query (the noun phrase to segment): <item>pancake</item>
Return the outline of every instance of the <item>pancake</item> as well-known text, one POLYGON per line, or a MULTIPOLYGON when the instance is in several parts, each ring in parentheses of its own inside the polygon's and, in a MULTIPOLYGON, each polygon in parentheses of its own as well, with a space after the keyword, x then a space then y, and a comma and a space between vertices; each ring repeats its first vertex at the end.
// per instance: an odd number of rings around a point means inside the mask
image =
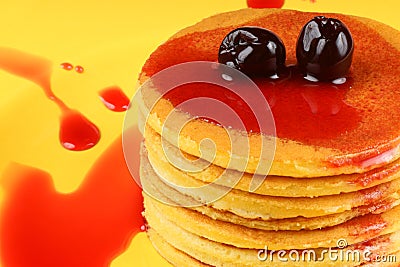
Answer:
POLYGON ((377 267, 381 266, 394 267, 398 267, 399 265, 399 264, 397 260, 400 256, 400 250, 398 251, 389 255, 384 255, 383 258, 384 260, 373 262, 368 262, 361 265, 364 267, 377 267))
MULTIPOLYGON (((400 178, 400 160, 396 160, 395 162, 379 168, 374 169, 365 173, 359 174, 340 175, 325 177, 315 177, 307 179, 298 179, 291 177, 274 176, 260 177, 260 179, 264 179, 263 183, 253 193, 264 195, 290 197, 313 197, 359 191, 368 188, 400 178)), ((165 142, 161 143, 161 136, 150 128, 146 128, 146 147, 151 157, 157 161, 153 160, 155 166, 162 167, 156 163, 162 161, 162 165, 170 161, 165 156, 166 151, 169 157, 178 163, 182 156, 191 161, 190 163, 194 165, 191 169, 201 169, 202 166, 208 166, 201 171, 186 172, 191 178, 199 180, 206 183, 214 183, 224 186, 232 186, 233 182, 240 176, 240 179, 235 186, 235 188, 243 191, 248 191, 254 174, 245 173, 241 173, 234 170, 227 170, 181 151, 169 143, 165 142), (226 176, 227 181, 218 178, 223 175, 226 176)), ((182 169, 183 165, 174 167, 182 169)))
MULTIPOLYGON (((204 267, 209 265, 204 263, 199 260, 192 257, 178 249, 174 247, 164 240, 157 232, 150 228, 148 235, 152 243, 156 248, 159 253, 166 258, 169 262, 175 266, 200 266, 204 267)), ((366 262, 361 264, 360 266, 367 267, 376 267, 380 266, 391 267, 397 267, 399 263, 394 260, 400 258, 400 251, 399 251, 385 255, 381 255, 386 257, 387 261, 375 262, 366 262)), ((291 262, 291 266, 318 266, 317 264, 312 265, 308 265, 308 263, 301 263, 291 262)), ((324 262, 319 265, 320 266, 344 266, 337 263, 332 263, 324 262)), ((270 262, 268 266, 280 266, 279 261, 275 261, 274 263, 270 262)), ((346 266, 358 266, 358 263, 350 264, 346 263, 346 266)), ((229 266, 243 266, 236 264, 232 264, 229 266)))
MULTIPOLYGON (((207 222, 207 220, 212 220, 211 218, 205 220, 203 219, 207 217, 198 218, 199 214, 194 216, 190 216, 190 212, 188 208, 174 207, 159 203, 157 200, 150 200, 153 204, 157 203, 158 208, 162 208, 152 212, 157 215, 156 216, 160 217, 164 220, 169 218, 170 220, 174 221, 181 227, 197 227, 202 226, 209 231, 213 228, 213 223, 207 222), (180 214, 181 210, 183 212, 180 214)), ((224 228, 226 230, 225 235, 228 235, 228 239, 224 241, 230 242, 232 234, 234 232, 238 240, 247 240, 242 236, 238 235, 238 230, 236 229, 232 231, 231 227, 238 227, 234 224, 228 224, 230 227, 223 225, 214 230, 214 232, 210 236, 214 237, 217 236, 216 233, 224 232, 224 228)), ((350 229, 357 232, 357 226, 362 233, 364 228, 373 229, 375 230, 380 227, 375 227, 371 224, 367 226, 359 222, 350 221, 347 227, 342 226, 342 227, 350 229)), ((159 245, 160 246, 166 247, 184 257, 189 257, 195 266, 208 266, 206 265, 198 265, 202 263, 197 260, 192 258, 181 251, 176 249, 168 244, 164 242, 164 245, 156 244, 155 245, 157 249, 159 245)), ((156 227, 154 222, 148 214, 153 211, 146 204, 146 209, 147 213, 146 217, 151 228, 152 227, 156 227)), ((142 173, 142 178, 143 184, 145 191, 149 189, 149 183, 151 180, 146 175, 142 173)), ((325 239, 328 235, 325 233, 319 235, 313 231, 309 231, 311 240, 315 240, 319 236, 323 236, 325 239)), ((153 186, 153 190, 160 190, 162 195, 168 191, 164 188, 158 184, 153 186)), ((270 240, 270 238, 262 238, 263 236, 258 233, 254 235, 256 240, 270 240)), ((386 220, 391 221, 395 221, 398 215, 393 214, 386 220)), ((285 231, 274 231, 272 232, 278 236, 284 234, 285 231)), ((365 217, 364 220, 368 222, 377 221, 370 217, 365 217)), ((141 171, 149 170, 144 167, 146 163, 142 158, 142 167, 141 171)), ((162 197, 160 195, 156 195, 152 191, 151 196, 162 200, 162 197)), ((163 220, 162 224, 170 229, 170 226, 163 220)), ((250 230, 247 229, 242 232, 248 236, 250 230)), ((299 240, 294 243, 304 244, 304 240, 299 240)), ((348 233, 341 233, 336 236, 347 236, 348 233)), ((177 259, 167 258, 171 261, 176 264, 177 259)), ((277 241, 279 245, 283 245, 279 237, 277 241)), ((147 203, 150 199, 146 194, 145 197, 147 203)), ((220 220, 214 220, 214 223, 220 224, 220 220)), ((302 234, 299 234, 298 237, 303 238, 306 236, 302 234)), ((293 236, 293 233, 288 234, 288 231, 286 231, 286 235, 293 236)), ((363 232, 363 235, 364 238, 370 238, 365 236, 363 232)), ((390 211, 395 213, 396 209, 390 211)), ((164 254, 160 250, 159 251, 163 256, 164 254)), ((357 218, 357 220, 362 220, 361 218, 357 218)), ((144 157, 147 153, 143 153, 144 157)), ((388 207, 385 209, 389 209, 392 207, 388 207)), ((379 252, 383 253, 383 249, 379 252)), ((236 266, 239 266, 243 263, 241 263, 236 266)), ((179 198, 177 201, 181 201, 179 198)), ((180 264, 175 266, 181 266, 180 264)), ((293 244, 288 245, 292 246, 293 244)), ((379 219, 378 222, 379 225, 379 219)))
MULTIPOLYGON (((230 266, 258 266, 272 263, 267 261, 260 261, 257 256, 260 250, 256 249, 248 249, 235 247, 209 240, 203 237, 191 233, 168 221, 157 215, 149 214, 154 226, 149 229, 149 236, 154 235, 154 231, 164 240, 173 247, 204 263, 214 266, 219 266, 223 265, 230 266)), ((353 250, 364 250, 368 249, 374 254, 385 255, 389 255, 397 251, 400 244, 400 232, 394 232, 394 233, 377 237, 366 242, 356 244, 352 246, 348 246, 344 249, 353 250)), ((290 262, 290 266, 357 266, 362 262, 357 262, 353 264, 346 262, 342 265, 340 261, 332 261, 326 257, 320 261, 304 261, 290 262)), ((280 261, 275 258, 273 266, 287 266, 288 263, 280 261)), ((320 255, 323 248, 314 248, 316 255, 320 255)), ((268 240, 263 248, 264 250, 266 245, 269 250, 270 249, 268 240)), ((168 260, 171 257, 167 256, 168 260)))
MULTIPOLYGON (((171 203, 177 206, 193 206, 192 209, 215 220, 218 220, 257 229, 266 230, 300 230, 305 229, 310 230, 319 229, 340 224, 354 218, 370 213, 375 214, 379 214, 400 204, 399 198, 387 198, 380 202, 373 203, 372 205, 358 207, 351 210, 335 214, 310 218, 300 217, 280 219, 271 219, 265 220, 260 218, 252 219, 245 218, 226 211, 216 209, 210 206, 197 206, 198 202, 192 198, 182 194, 162 182, 158 179, 150 179, 149 175, 156 177, 155 173, 150 170, 142 168, 142 183, 144 191, 155 199, 164 203, 171 203)), ((167 205, 163 205, 164 213, 174 214, 180 211, 173 206, 167 205)))
POLYGON ((167 242, 160 237, 153 229, 149 229, 147 233, 150 240, 157 251, 161 255, 174 266, 185 266, 202 267, 211 266, 193 258, 187 254, 177 249, 172 246, 167 242))
MULTIPOLYGON (((390 197, 395 199, 399 199, 400 179, 389 182, 370 188, 359 191, 311 198, 303 197, 294 198, 260 195, 235 189, 225 188, 219 185, 207 184, 192 178, 185 173, 177 169, 172 167, 169 163, 160 161, 159 158, 151 158, 149 153, 149 165, 146 158, 142 157, 142 169, 146 169, 146 173, 141 174, 142 179, 148 179, 159 183, 163 181, 167 183, 178 191, 191 197, 197 201, 194 205, 208 204, 216 209, 230 212, 243 217, 252 219, 257 218, 261 218, 265 220, 272 219, 292 218, 300 216, 307 217, 315 217, 338 213, 350 210, 356 207, 367 206, 390 197), (155 167, 153 173, 151 169, 155 167)), ((173 200, 176 196, 170 196, 173 200)))
MULTIPOLYGON (((197 212, 182 208, 174 208, 174 212, 164 212, 171 209, 163 209, 164 206, 151 198, 145 197, 145 204, 146 212, 164 216, 158 216, 192 233, 217 242, 242 248, 263 249, 267 239, 269 248, 274 250, 285 249, 301 249, 323 247, 335 247, 337 240, 345 236, 348 244, 353 244, 365 241, 376 237, 382 235, 398 231, 400 230, 400 224, 392 221, 400 215, 400 207, 396 207, 381 214, 370 214, 358 217, 336 226, 315 230, 285 231, 267 231, 245 227, 212 219, 197 212), (381 227, 381 231, 376 231, 376 227, 381 227)), ((156 227, 152 219, 147 215, 149 224, 156 227)))
MULTIPOLYGON (((340 252, 372 252, 372 257, 398 255, 400 245, 400 156, 400 96, 397 92, 400 84, 400 35, 398 31, 373 20, 349 15, 310 13, 277 9, 246 9, 215 15, 177 33, 154 51, 143 67, 139 80, 141 86, 136 97, 139 106, 140 128, 145 138, 141 151, 140 172, 149 238, 158 252, 175 266, 288 266, 275 254, 264 261, 257 256, 269 253, 314 252, 319 255, 327 250, 336 249, 340 252), (344 22, 350 30, 355 44, 352 66, 343 84, 305 81, 296 71, 296 41, 301 29, 306 22, 318 15, 337 18, 344 22), (233 69, 217 64, 219 46, 223 38, 234 29, 246 25, 257 26, 269 29, 281 37, 286 48, 286 73, 276 79, 253 77, 240 77, 233 69), (232 109, 226 114, 208 102, 195 102, 196 99, 211 99, 232 109), (213 84, 198 75, 204 72, 217 80, 213 84), (267 127, 259 125, 259 110, 267 127), (232 117, 238 117, 243 127, 233 121, 232 117)), ((289 266, 377 266, 368 260, 336 261, 325 257, 321 260, 291 261, 289 266)))
MULTIPOLYGON (((284 118, 280 119, 279 114, 274 114, 277 135, 275 156, 270 170, 266 169, 260 170, 259 165, 271 164, 271 160, 263 158, 263 147, 260 141, 271 142, 270 138, 256 134, 249 134, 250 156, 241 153, 231 154, 231 144, 232 136, 243 136, 234 130, 230 136, 227 129, 200 119, 190 120, 179 132, 179 148, 188 153, 200 157, 214 152, 207 150, 200 152, 200 143, 205 137, 214 141, 216 147, 214 163, 224 168, 230 167, 251 173, 298 177, 308 177, 329 176, 341 174, 361 173, 399 159, 400 107, 399 95, 395 93, 400 81, 400 50, 399 32, 388 26, 369 19, 337 14, 323 14, 338 18, 344 22, 351 31, 356 45, 350 74, 352 82, 351 87, 343 97, 343 109, 347 108, 352 111, 351 116, 344 116, 343 121, 329 128, 333 131, 342 127, 340 123, 355 122, 343 131, 334 134, 328 131, 319 132, 311 128, 305 133, 316 135, 309 138, 300 131, 289 131, 287 127, 302 127, 303 121, 291 121, 289 126, 284 118), (386 47, 377 52, 369 47, 386 47), (249 161, 244 167, 240 164, 244 158, 249 161), (382 57, 387 59, 382 65, 382 57)), ((287 62, 295 62, 295 43, 301 27, 312 17, 321 14, 282 10, 268 10, 242 10, 222 14, 209 18, 173 37, 157 49, 150 57, 144 65, 140 79, 142 85, 152 75, 170 66, 189 61, 207 61, 216 62, 220 42, 227 33, 238 26, 245 25, 261 26, 272 30, 282 38, 287 50, 287 62), (224 21, 236 21, 228 26, 224 21)), ((173 109, 173 99, 161 98, 152 109, 153 100, 160 95, 155 87, 148 83, 142 91, 142 113, 151 115, 146 116, 148 125, 160 134, 164 130, 163 137, 173 143, 177 134, 176 129, 165 128, 164 121, 173 109)), ((306 116, 313 116, 305 114, 304 110, 292 110, 306 116)))

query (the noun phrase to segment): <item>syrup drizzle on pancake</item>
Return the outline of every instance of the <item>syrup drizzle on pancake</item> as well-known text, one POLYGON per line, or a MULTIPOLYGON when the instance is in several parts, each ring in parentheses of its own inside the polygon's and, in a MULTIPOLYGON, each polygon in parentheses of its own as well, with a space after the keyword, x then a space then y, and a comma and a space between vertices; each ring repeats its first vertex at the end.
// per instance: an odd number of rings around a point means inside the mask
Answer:
MULTIPOLYGON (((357 127, 360 121, 360 117, 356 109, 351 106, 346 104, 345 99, 346 93, 351 87, 351 81, 341 85, 335 85, 328 83, 315 83, 306 81, 299 75, 291 75, 281 80, 257 79, 254 80, 268 102, 274 116, 278 136, 290 139, 306 141, 316 139, 330 139, 338 136, 345 131, 349 131, 357 127)), ((186 101, 202 97, 212 98, 223 102, 233 109, 240 117, 248 132, 260 132, 260 128, 256 119, 252 113, 250 107, 237 95, 217 85, 207 84, 193 83, 177 87, 163 96, 170 101, 175 107, 186 101)), ((239 125, 233 124, 234 122, 227 119, 226 123, 218 122, 224 126, 240 129, 239 125)), ((194 114, 199 112, 186 105, 184 111, 194 114)), ((224 113, 222 109, 217 113, 224 113)))
MULTIPOLYGON (((307 145, 335 149, 342 151, 345 158, 332 158, 332 167, 349 164, 360 165, 365 161, 393 148, 399 144, 400 114, 394 110, 400 110, 400 101, 395 101, 398 84, 398 70, 399 58, 392 55, 400 55, 399 51, 387 41, 377 32, 357 20, 337 14, 335 16, 346 24, 352 32, 355 44, 355 48, 352 67, 349 74, 350 78, 345 84, 339 85, 305 82, 301 85, 301 81, 295 78, 280 83, 273 80, 269 82, 255 80, 261 89, 272 107, 278 138, 287 139, 307 145), (371 49, 371 45, 388 48, 377 53, 371 49), (394 59, 386 65, 381 63, 382 58, 394 59)), ((143 68, 143 73, 150 77, 161 70, 180 63, 195 61, 207 61, 216 62, 220 41, 233 29, 244 25, 240 24, 230 27, 214 29, 201 32, 196 32, 172 39, 160 46, 150 57, 143 68)), ((302 25, 317 13, 309 14, 292 11, 284 11, 288 14, 272 14, 267 17, 249 21, 245 24, 270 29, 283 39, 287 52, 287 65, 295 64, 295 52, 296 42, 300 29, 295 25, 302 25)), ((193 89, 198 85, 187 85, 193 89)), ((173 103, 172 97, 165 96, 173 103)), ((194 95, 202 93, 189 92, 194 95)), ((233 104, 232 108, 239 108, 233 104)))

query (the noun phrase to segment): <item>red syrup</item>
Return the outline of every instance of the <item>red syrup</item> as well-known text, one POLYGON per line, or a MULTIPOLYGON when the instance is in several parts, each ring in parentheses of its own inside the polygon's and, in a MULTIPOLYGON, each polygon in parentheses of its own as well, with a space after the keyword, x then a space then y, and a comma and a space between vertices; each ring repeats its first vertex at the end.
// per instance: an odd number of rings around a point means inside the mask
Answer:
MULTIPOLYGON (((305 80, 292 66, 287 74, 275 80, 268 78, 257 78, 253 79, 263 94, 271 109, 275 123, 277 136, 300 141, 306 143, 321 139, 330 140, 345 132, 350 131, 358 126, 361 120, 359 112, 345 102, 345 97, 352 84, 351 79, 340 85, 327 82, 312 82, 305 80)), ((224 103, 234 110, 240 118, 247 131, 255 133, 260 132, 259 124, 251 109, 241 97, 229 90, 217 85, 202 83, 192 83, 179 86, 168 92, 163 97, 169 100, 175 107, 189 100, 202 97, 215 99, 224 103)), ((227 121, 218 121, 222 126, 240 129, 240 125, 228 119, 230 115, 220 115, 225 111, 221 109, 214 112, 227 121)), ((184 111, 188 112, 193 115, 200 114, 205 106, 198 107, 186 105, 184 111)))
MULTIPOLYGON (((122 141, 119 137, 104 153, 97 161, 85 177, 81 185, 75 192, 68 194, 61 194, 55 191, 51 175, 41 170, 15 164, 7 169, 1 183, 5 191, 5 195, 0 224, 0 253, 2 266, 15 267, 31 267, 41 266, 46 267, 59 266, 90 267, 109 266, 112 260, 126 249, 134 235, 146 229, 144 220, 141 214, 143 210, 143 200, 140 187, 134 181, 126 165, 122 148, 122 141)), ((131 133, 133 148, 139 154, 140 142, 142 138, 137 130, 131 133)), ((135 159, 134 166, 136 170, 139 165, 139 156, 135 159)))
POLYGON ((62 69, 69 71, 73 69, 73 65, 71 63, 65 62, 63 63, 61 63, 60 66, 62 69))
POLYGON ((376 238, 359 243, 353 245, 353 250, 357 250, 362 252, 367 251, 371 253, 369 256, 369 261, 373 261, 377 259, 378 255, 382 256, 382 254, 386 254, 388 252, 388 248, 391 243, 390 235, 383 235, 385 236, 380 236, 376 238))
MULTIPOLYGON (((41 87, 48 98, 58 105, 62 113, 60 117, 60 143, 67 149, 77 151, 86 150, 97 144, 100 139, 100 132, 96 125, 94 124, 78 111, 70 109, 63 101, 54 94, 51 88, 51 84, 50 79, 52 71, 52 66, 51 62, 43 58, 14 49, 8 48, 0 48, 0 69, 20 77, 31 81, 37 84, 41 87)), ((69 63, 62 63, 61 67, 68 70, 73 66, 69 63)))
POLYGON ((387 196, 387 191, 389 190, 391 183, 389 182, 390 183, 386 183, 382 184, 369 188, 364 189, 357 192, 360 197, 363 201, 365 205, 370 205, 382 200, 387 196))
POLYGON ((78 65, 76 66, 75 67, 75 71, 78 73, 83 73, 84 72, 84 68, 82 66, 78 65))
POLYGON ((106 88, 99 92, 99 95, 101 100, 106 107, 111 110, 117 112, 122 112, 127 110, 129 106, 130 101, 128 97, 126 96, 122 90, 122 89, 117 86, 112 86, 106 88))
POLYGON ((400 163, 396 161, 396 163, 392 165, 389 167, 386 166, 382 167, 366 172, 366 173, 355 176, 354 180, 350 181, 349 180, 349 184, 361 186, 365 188, 366 187, 372 184, 377 181, 381 181, 388 178, 388 177, 396 175, 400 170, 400 163))
POLYGON ((63 112, 61 119, 61 125, 59 135, 59 139, 63 147, 69 150, 80 151, 86 150, 96 145, 100 137, 100 133, 98 128, 78 111, 68 110, 67 112, 63 112))
POLYGON ((370 215, 366 215, 352 219, 347 225, 347 226, 349 230, 349 235, 351 236, 367 238, 372 238, 378 236, 388 225, 388 221, 387 223, 381 215, 382 214, 368 214, 370 215))
POLYGON ((251 8, 280 8, 283 6, 284 2, 284 0, 247 0, 247 6, 251 8))
MULTIPOLYGON (((285 1, 283 0, 247 0, 247 6, 251 8, 282 8, 282 5, 283 7, 285 1)), ((315 3, 317 1, 315 0, 310 0, 311 3, 315 3)))
POLYGON ((395 200, 393 199, 388 198, 390 199, 385 199, 381 201, 378 200, 378 201, 371 203, 370 204, 358 207, 357 209, 364 214, 370 213, 375 214, 379 214, 384 212, 394 207, 395 200))
MULTIPOLYGON (((400 139, 398 131, 400 123, 400 102, 396 100, 396 87, 398 83, 396 72, 398 65, 398 57, 392 57, 399 54, 383 37, 360 22, 344 16, 337 15, 351 30, 358 45, 354 52, 353 62, 349 75, 352 79, 351 89, 346 88, 346 83, 341 88, 345 89, 340 92, 334 88, 320 92, 315 92, 310 88, 306 89, 311 95, 315 94, 329 104, 330 100, 322 94, 327 93, 335 96, 333 102, 337 102, 341 108, 336 117, 327 115, 330 108, 323 104, 319 105, 318 110, 319 114, 314 114, 308 102, 304 105, 305 100, 297 87, 287 101, 283 92, 279 97, 280 90, 274 90, 272 86, 270 91, 279 94, 268 99, 272 105, 274 98, 278 100, 272 111, 275 120, 277 136, 284 141, 288 139, 308 146, 323 147, 335 150, 337 154, 327 159, 327 163, 333 168, 348 165, 357 165, 363 168, 369 168, 375 164, 382 165, 395 156, 400 139), (311 113, 313 118, 306 118, 305 123, 298 119, 300 113, 295 110, 287 111, 290 116, 285 123, 285 112, 278 114, 281 110, 278 105, 290 107, 289 100, 297 103, 300 109, 307 108, 307 114, 311 113), (334 123, 326 124, 321 127, 318 121, 324 117, 334 123), (301 126, 314 136, 309 137, 300 130, 296 129, 295 125, 301 126), (377 53, 369 48, 377 46, 386 48, 377 53), (380 64, 382 58, 393 58, 386 64, 380 64), (289 124, 290 129, 281 128, 289 124), (342 121, 346 116, 348 121, 342 121), (321 129, 326 132, 316 132, 321 129), (389 152, 382 157, 383 152, 389 152), (391 72, 393 75, 384 75, 391 72), (328 129, 334 130, 331 134, 328 129), (314 138, 321 135, 323 138, 314 138), (306 127, 307 122, 311 128, 306 127)), ((296 62, 295 50, 298 31, 310 17, 318 14, 303 13, 292 11, 281 11, 277 13, 230 27, 215 29, 187 34, 168 41, 162 45, 152 54, 143 67, 142 71, 146 76, 151 77, 162 70, 180 63, 199 61, 217 62, 220 42, 228 33, 237 27, 252 25, 270 29, 281 37, 287 49, 287 64, 292 64, 296 62)), ((287 90, 291 82, 287 82, 287 90)), ((315 107, 310 100, 311 107, 315 107)), ((317 98, 306 96, 313 99, 317 98)))

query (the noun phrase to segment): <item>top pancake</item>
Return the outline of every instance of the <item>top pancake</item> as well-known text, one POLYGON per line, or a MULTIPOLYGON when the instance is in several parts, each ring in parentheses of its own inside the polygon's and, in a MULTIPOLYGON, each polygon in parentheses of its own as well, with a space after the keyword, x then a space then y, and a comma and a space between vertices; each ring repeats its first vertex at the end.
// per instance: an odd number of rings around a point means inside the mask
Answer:
MULTIPOLYGON (((352 33, 355 45, 352 67, 350 71, 351 87, 343 93, 340 88, 333 89, 343 95, 343 105, 352 110, 340 119, 337 114, 330 115, 331 123, 317 133, 302 127, 303 121, 287 121, 285 116, 281 117, 272 110, 275 120, 277 136, 275 156, 270 170, 258 168, 259 164, 270 164, 270 160, 260 155, 261 148, 261 140, 271 141, 271 138, 252 133, 245 135, 224 128, 200 119, 190 121, 179 131, 179 146, 183 151, 196 156, 207 156, 212 149, 205 147, 200 153, 200 142, 206 138, 212 139, 216 146, 215 156, 207 158, 223 168, 228 167, 255 173, 297 177, 311 177, 364 172, 385 164, 399 158, 400 128, 400 35, 398 31, 386 25, 369 19, 339 14, 322 14, 270 9, 245 9, 221 14, 208 18, 193 26, 180 31, 155 51, 144 65, 140 78, 141 85, 151 76, 164 69, 177 64, 190 61, 208 61, 217 62, 219 44, 226 34, 237 27, 245 25, 264 27, 276 33, 284 42, 287 52, 287 64, 296 62, 295 51, 297 38, 303 25, 315 16, 320 15, 337 18, 344 22, 352 33), (230 152, 232 146, 229 135, 232 131, 235 137, 235 142, 240 142, 240 138, 249 138, 250 146, 250 157, 246 157, 248 164, 244 167, 239 164, 245 155, 230 152), (288 126, 294 129, 288 131, 288 126), (332 134, 337 129, 341 130, 332 134)), ((163 97, 154 107, 147 118, 147 124, 172 143, 175 129, 163 129, 163 123, 173 108, 173 102, 163 97)), ((161 95, 155 86, 146 86, 142 93, 141 111, 146 114, 150 109, 152 101, 161 95)), ((314 116, 311 112, 307 115, 304 111, 295 106, 287 112, 295 114, 299 113, 307 120, 307 116, 314 116)), ((327 92, 327 97, 336 95, 327 92)))

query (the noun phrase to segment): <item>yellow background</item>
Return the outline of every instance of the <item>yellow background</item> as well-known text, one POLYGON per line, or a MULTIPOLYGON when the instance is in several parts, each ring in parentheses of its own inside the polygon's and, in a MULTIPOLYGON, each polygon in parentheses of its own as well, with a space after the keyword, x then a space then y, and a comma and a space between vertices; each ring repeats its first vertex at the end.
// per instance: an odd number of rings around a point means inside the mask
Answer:
MULTIPOLYGON (((86 70, 84 75, 55 68, 52 78, 53 89, 70 107, 79 109, 102 130, 102 138, 98 146, 88 151, 79 153, 67 151, 58 144, 58 122, 59 110, 52 102, 45 98, 40 88, 30 82, 0 71, 0 174, 9 162, 18 162, 46 170, 52 174, 56 188, 61 192, 71 192, 77 188, 88 169, 105 148, 120 134, 124 117, 124 113, 114 113, 104 108, 98 98, 98 90, 110 85, 119 85, 130 97, 133 93, 140 68, 153 49, 175 32, 204 18, 217 13, 246 7, 245 0, 202 0, 198 1, 178 0, 129 1, 79 0, 57 1, 48 0, 20 1, 2 0, 0 6, 0 46, 15 48, 50 59, 56 66, 64 61, 82 65, 86 70)), ((400 29, 400 21, 398 17, 399 4, 397 0, 374 1, 366 0, 316 0, 316 4, 306 0, 287 0, 284 7, 293 9, 348 13, 374 18, 400 29)), ((153 251, 144 234, 138 234, 131 243, 129 249, 112 262, 112 267, 133 266, 169 266, 153 251)), ((4 189, 0 187, 0 206, 4 196, 4 189)))

